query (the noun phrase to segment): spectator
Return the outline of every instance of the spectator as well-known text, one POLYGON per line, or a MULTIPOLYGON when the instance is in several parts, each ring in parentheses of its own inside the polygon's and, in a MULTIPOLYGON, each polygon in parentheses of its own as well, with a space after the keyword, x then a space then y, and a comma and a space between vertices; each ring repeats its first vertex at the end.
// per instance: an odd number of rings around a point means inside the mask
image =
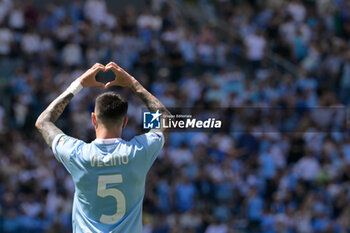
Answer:
MULTIPOLYGON (((230 125, 222 132, 174 132, 149 173, 144 204, 145 231, 152 232, 323 232, 349 232, 349 202, 349 134, 343 126, 345 106, 349 103, 348 93, 349 85, 349 31, 348 26, 349 4, 345 1, 320 0, 313 3, 298 0, 238 1, 234 4, 227 1, 214 1, 202 3, 198 10, 211 9, 209 26, 192 18, 208 16, 202 13, 192 17, 180 17, 177 13, 183 2, 174 5, 167 1, 153 1, 154 12, 146 8, 141 13, 131 6, 115 14, 109 13, 109 5, 114 3, 102 0, 74 1, 68 6, 62 3, 45 5, 39 8, 30 1, 23 5, 16 1, 2 0, 0 6, 0 158, 0 232, 71 232, 71 202, 74 185, 65 170, 55 159, 50 151, 33 131, 34 119, 45 106, 91 63, 115 60, 132 73, 169 107, 236 107, 233 111, 213 115, 225 118, 230 125), (265 57, 270 50, 291 63, 292 70, 281 69, 265 57), (231 34, 216 29, 215 22, 223 22, 228 30, 234 29, 239 38, 231 39, 231 34), (273 114, 276 107, 283 115, 273 114), (322 106, 321 110, 307 111, 322 106)), ((94 89, 75 97, 58 123, 66 133, 89 142, 94 136, 91 130, 82 131, 81 125, 88 125, 94 96, 101 90, 94 89)), ((129 101, 129 124, 123 138, 128 139, 138 133, 141 123, 140 103, 124 89, 118 89, 129 101)), ((105 79, 108 73, 97 78, 105 79)), ((208 116, 207 112, 198 117, 208 116)))
POLYGON ((308 152, 307 152, 305 157, 299 160, 295 167, 295 173, 302 179, 306 181, 313 181, 316 177, 319 171, 319 163, 313 156, 312 152, 310 151, 308 152))
POLYGON ((100 26, 106 22, 107 9, 106 2, 102 0, 89 0, 85 2, 84 10, 85 16, 94 24, 97 26, 100 26))
POLYGON ((196 190, 193 184, 190 183, 188 179, 184 176, 181 181, 177 184, 175 194, 176 192, 176 209, 182 212, 189 210, 194 207, 194 199, 196 194, 196 190))
POLYGON ((11 48, 13 44, 14 37, 13 32, 9 29, 5 27, 1 27, 0 30, 0 55, 9 55, 11 51, 11 48))
POLYGON ((251 67, 254 71, 260 68, 262 60, 264 59, 266 50, 266 40, 263 35, 264 34, 260 31, 255 32, 255 33, 248 35, 245 41, 246 51, 246 57, 251 64, 251 67))
POLYGON ((22 39, 22 45, 21 43, 22 49, 23 51, 29 55, 34 55, 38 53, 40 49, 40 36, 33 32, 35 31, 30 31, 30 32, 24 35, 22 39))
POLYGON ((75 43, 69 43, 63 48, 62 55, 62 59, 64 63, 65 64, 69 66, 76 66, 82 64, 82 59, 83 59, 82 55, 82 51, 80 45, 75 43))

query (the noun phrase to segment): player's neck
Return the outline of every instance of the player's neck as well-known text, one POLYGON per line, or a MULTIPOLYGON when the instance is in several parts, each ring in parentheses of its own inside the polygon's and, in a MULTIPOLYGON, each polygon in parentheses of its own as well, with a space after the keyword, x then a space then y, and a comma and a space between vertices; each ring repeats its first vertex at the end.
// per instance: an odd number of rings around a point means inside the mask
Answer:
POLYGON ((122 131, 120 127, 120 129, 108 129, 104 127, 99 127, 95 129, 96 134, 96 138, 104 139, 115 138, 120 138, 121 136, 122 131))

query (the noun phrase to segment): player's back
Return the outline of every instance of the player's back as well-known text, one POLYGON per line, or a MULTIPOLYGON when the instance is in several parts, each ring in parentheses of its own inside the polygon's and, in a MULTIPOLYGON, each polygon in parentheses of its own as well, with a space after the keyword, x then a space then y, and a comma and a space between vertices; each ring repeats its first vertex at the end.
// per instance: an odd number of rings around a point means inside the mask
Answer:
POLYGON ((163 134, 155 133, 149 133, 134 137, 131 141, 125 141, 121 139, 98 139, 88 144, 76 139, 62 135, 58 137, 54 142, 53 147, 57 159, 63 163, 72 176, 76 187, 73 209, 73 232, 142 232, 142 205, 145 188, 145 179, 148 171, 160 150, 164 142, 163 134))

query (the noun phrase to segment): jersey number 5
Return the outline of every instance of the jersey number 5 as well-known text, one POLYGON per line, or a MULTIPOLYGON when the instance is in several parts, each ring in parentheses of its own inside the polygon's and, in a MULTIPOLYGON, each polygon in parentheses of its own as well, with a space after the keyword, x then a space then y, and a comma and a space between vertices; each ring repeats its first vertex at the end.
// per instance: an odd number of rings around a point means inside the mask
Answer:
POLYGON ((100 222, 106 224, 114 224, 120 220, 125 214, 126 210, 126 202, 124 194, 119 190, 115 188, 107 188, 108 183, 109 184, 113 184, 122 183, 123 181, 122 175, 118 174, 114 174, 116 175, 102 175, 98 177, 97 195, 103 198, 108 196, 112 196, 116 201, 116 210, 115 214, 111 215, 108 215, 102 214, 100 218, 100 222))

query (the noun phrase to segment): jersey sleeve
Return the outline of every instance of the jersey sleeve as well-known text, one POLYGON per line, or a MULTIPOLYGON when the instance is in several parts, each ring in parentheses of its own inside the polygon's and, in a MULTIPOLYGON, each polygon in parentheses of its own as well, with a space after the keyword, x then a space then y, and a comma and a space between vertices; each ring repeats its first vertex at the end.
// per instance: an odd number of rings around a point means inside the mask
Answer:
POLYGON ((132 141, 136 141, 136 142, 141 144, 143 147, 146 155, 144 159, 147 165, 148 170, 149 169, 153 163, 163 146, 165 141, 164 136, 162 132, 156 132, 152 131, 147 133, 134 137, 132 141))
POLYGON ((82 141, 64 134, 58 134, 54 139, 52 143, 52 149, 55 156, 58 161, 62 163, 69 172, 71 172, 71 165, 70 160, 71 162, 71 157, 76 155, 81 148, 83 144, 83 142, 82 141))

